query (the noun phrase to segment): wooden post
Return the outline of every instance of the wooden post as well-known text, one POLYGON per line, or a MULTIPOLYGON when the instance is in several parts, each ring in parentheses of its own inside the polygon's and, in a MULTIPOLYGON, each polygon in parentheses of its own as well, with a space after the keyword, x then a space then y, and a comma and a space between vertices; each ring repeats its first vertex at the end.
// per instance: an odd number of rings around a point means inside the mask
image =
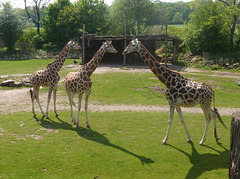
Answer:
MULTIPOLYGON (((124 27, 124 51, 127 45, 126 31, 126 24, 124 27)), ((124 54, 123 66, 125 67, 126 65, 126 54, 124 54)))
POLYGON ((166 23, 165 30, 165 55, 164 59, 165 57, 164 62, 166 66, 167 64, 167 26, 168 26, 166 23))
POLYGON ((85 24, 83 24, 83 28, 82 41, 82 56, 83 64, 85 64, 85 24))
POLYGON ((174 39, 173 42, 173 56, 172 63, 174 64, 176 61, 176 43, 174 39))
POLYGON ((232 114, 231 128, 230 145, 230 151, 229 168, 229 178, 232 179, 239 179, 240 177, 240 112, 237 112, 232 114))

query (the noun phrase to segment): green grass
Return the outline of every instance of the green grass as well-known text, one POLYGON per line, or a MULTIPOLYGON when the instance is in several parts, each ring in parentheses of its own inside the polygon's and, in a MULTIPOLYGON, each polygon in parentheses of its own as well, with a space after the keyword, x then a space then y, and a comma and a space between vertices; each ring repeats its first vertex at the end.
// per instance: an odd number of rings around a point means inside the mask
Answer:
MULTIPOLYGON (((203 133, 205 122, 203 115, 196 114, 184 114, 193 141, 192 145, 186 142, 186 135, 183 127, 178 117, 175 117, 170 133, 170 137, 168 141, 169 145, 162 145, 161 142, 165 135, 167 125, 168 113, 128 112, 113 112, 89 113, 90 124, 93 130, 82 127, 75 129, 70 120, 70 112, 60 111, 60 119, 56 119, 51 112, 50 116, 51 120, 33 118, 31 113, 24 112, 5 115, 0 114, 0 177, 5 178, 92 178, 96 177, 103 178, 228 178, 229 142, 229 137, 230 116, 223 116, 223 119, 228 127, 228 129, 226 129, 218 123, 218 132, 221 144, 217 144, 213 136, 213 124, 211 123, 209 129, 205 146, 198 146, 197 144, 200 140, 203 133)), ((85 126, 84 115, 82 112, 81 117, 80 126, 85 126)))
MULTIPOLYGON (((77 130, 72 124, 69 111, 59 111, 59 119, 55 118, 53 111, 50 111, 50 120, 40 118, 41 114, 37 112, 37 119, 32 118, 32 112, 21 112, 5 115, 0 113, 0 178, 108 178, 157 178, 228 178, 229 149, 230 141, 230 126, 231 116, 221 116, 228 128, 226 129, 218 122, 218 134, 221 139, 218 145, 213 136, 213 123, 210 124, 205 145, 197 146, 202 137, 205 125, 204 114, 183 114, 194 144, 189 144, 183 127, 176 113, 167 146, 161 144, 167 129, 169 113, 165 112, 158 113, 150 112, 89 112, 89 120, 92 130, 85 128, 85 115, 82 111, 80 118, 80 126, 77 130)), ((163 93, 160 94, 149 87, 165 87, 151 72, 147 73, 116 73, 92 74, 93 85, 89 103, 106 104, 160 105, 169 105, 163 93)), ((215 92, 217 107, 239 107, 240 90, 238 86, 234 83, 235 79, 209 76, 212 72, 205 73, 183 74, 183 76, 199 82, 204 82, 212 86, 215 92)), ((21 74, 27 74, 43 68, 54 60, 32 60, 8 62, 0 61, 0 75, 21 74)), ((71 70, 66 68, 59 72, 63 79, 71 70)), ((67 98, 64 87, 60 86, 58 90, 63 97, 67 98)), ((42 93, 47 92, 48 88, 42 88, 40 94, 40 99, 42 93)), ((65 64, 72 64, 72 60, 67 60, 65 64)))
MULTIPOLYGON (((91 78, 93 82, 92 91, 90 98, 90 103, 111 104, 124 104, 147 105, 168 105, 168 102, 165 97, 164 92, 165 87, 151 72, 147 73, 122 73, 117 73, 93 74, 91 78), (154 91, 153 87, 159 87, 163 90, 161 93, 154 91)), ((235 99, 240 99, 240 89, 235 82, 237 80, 230 78, 225 78, 213 76, 199 74, 184 74, 183 76, 191 79, 198 82, 206 83, 212 87, 215 92, 215 99, 216 107, 231 107, 238 108, 240 107, 239 102, 235 99)), ((63 85, 57 89, 64 92, 60 95, 66 95, 63 85)))
MULTIPOLYGON (((31 60, 27 60, 9 61, 0 61, 0 75, 4 75, 9 74, 7 75, 20 74, 27 74, 32 73, 35 71, 43 69, 50 63, 54 61, 56 59, 35 59, 31 60)), ((67 59, 64 64, 65 65, 69 64, 73 64, 73 60, 71 59, 67 59)))

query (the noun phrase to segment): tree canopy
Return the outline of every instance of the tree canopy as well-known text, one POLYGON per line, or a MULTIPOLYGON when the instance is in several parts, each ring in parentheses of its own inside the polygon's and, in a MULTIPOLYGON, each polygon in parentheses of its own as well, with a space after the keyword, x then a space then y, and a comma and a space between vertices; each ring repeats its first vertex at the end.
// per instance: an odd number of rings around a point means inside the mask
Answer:
POLYGON ((3 3, 3 8, 0 12, 0 38, 4 43, 4 44, 9 50, 13 50, 15 43, 18 39, 22 31, 22 23, 20 18, 15 12, 10 4, 11 3, 5 3, 4 5, 3 3))

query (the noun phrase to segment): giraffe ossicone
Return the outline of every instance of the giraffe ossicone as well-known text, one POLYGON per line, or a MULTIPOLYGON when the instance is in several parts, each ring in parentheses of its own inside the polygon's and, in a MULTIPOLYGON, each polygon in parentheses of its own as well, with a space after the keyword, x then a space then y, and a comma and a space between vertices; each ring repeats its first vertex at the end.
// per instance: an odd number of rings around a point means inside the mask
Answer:
POLYGON ((64 82, 66 91, 68 95, 70 108, 71 112, 71 117, 73 122, 76 126, 76 129, 79 125, 79 117, 81 106, 81 102, 83 94, 86 93, 85 102, 85 107, 86 123, 88 128, 90 128, 90 126, 88 120, 87 107, 88 109, 88 99, 91 92, 92 82, 90 78, 90 77, 97 67, 98 65, 101 61, 105 53, 117 53, 117 50, 113 47, 112 42, 107 40, 107 41, 103 43, 99 50, 98 50, 90 61, 82 66, 81 66, 77 72, 70 72, 66 77, 64 82), (74 115, 73 106, 75 105, 73 99, 75 94, 78 94, 78 103, 77 110, 78 108, 77 122, 74 115))
POLYGON ((30 90, 31 97, 32 103, 32 112, 35 118, 35 115, 36 117, 34 106, 34 100, 35 98, 39 106, 40 110, 43 115, 44 118, 45 116, 44 112, 40 104, 39 97, 39 92, 40 86, 44 86, 45 87, 49 86, 49 87, 46 112, 46 118, 49 118, 48 114, 50 99, 51 99, 51 95, 53 92, 54 104, 54 111, 56 115, 57 116, 58 116, 56 108, 56 98, 57 86, 60 79, 60 77, 58 73, 62 67, 68 54, 71 49, 80 49, 82 48, 75 43, 77 42, 70 40, 72 41, 67 42, 66 44, 60 53, 56 60, 49 64, 47 66, 44 70, 40 70, 35 72, 30 76, 29 80, 33 87, 33 90, 30 90))
POLYGON ((214 124, 214 136, 217 142, 219 139, 217 135, 216 124, 216 119, 217 117, 224 126, 225 126, 215 106, 215 97, 214 92, 211 87, 203 83, 199 83, 191 80, 184 77, 179 73, 169 69, 162 65, 160 63, 146 48, 138 39, 133 39, 125 49, 123 52, 123 55, 128 54, 134 52, 138 52, 141 57, 150 68, 150 69, 161 82, 165 85, 167 89, 165 95, 169 103, 170 109, 170 115, 168 123, 168 128, 165 137, 161 144, 166 144, 168 139, 171 126, 173 119, 175 108, 177 112, 185 129, 187 136, 187 141, 192 142, 190 135, 187 129, 183 115, 181 110, 181 106, 184 107, 191 107, 200 104, 206 119, 206 123, 205 128, 202 138, 198 145, 203 145, 204 141, 206 140, 206 136, 208 128, 211 118, 213 118, 214 124), (213 101, 214 109, 211 108, 212 100, 213 101))

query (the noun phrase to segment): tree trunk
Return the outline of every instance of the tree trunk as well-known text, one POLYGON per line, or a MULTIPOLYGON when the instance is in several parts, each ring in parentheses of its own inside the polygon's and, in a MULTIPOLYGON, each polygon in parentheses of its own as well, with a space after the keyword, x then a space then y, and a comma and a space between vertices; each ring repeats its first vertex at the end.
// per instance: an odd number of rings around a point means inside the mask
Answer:
POLYGON ((232 179, 239 179, 240 177, 240 112, 237 112, 232 114, 231 128, 230 145, 230 152, 229 169, 229 178, 232 179))

